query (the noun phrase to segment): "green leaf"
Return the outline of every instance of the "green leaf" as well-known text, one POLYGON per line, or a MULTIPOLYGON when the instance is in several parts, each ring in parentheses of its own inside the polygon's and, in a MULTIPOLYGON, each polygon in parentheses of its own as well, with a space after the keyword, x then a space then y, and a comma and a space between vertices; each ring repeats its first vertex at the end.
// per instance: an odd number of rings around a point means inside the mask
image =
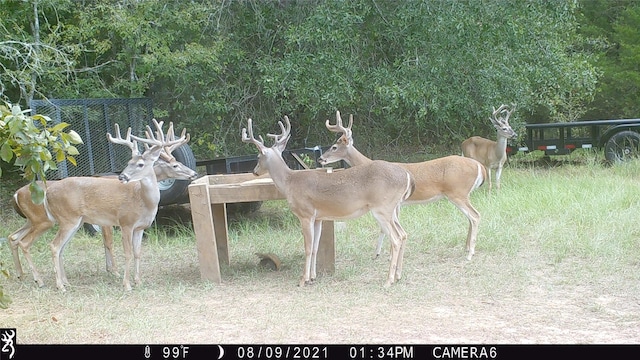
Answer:
POLYGON ((0 149, 0 157, 3 161, 8 162, 13 158, 14 154, 13 150, 9 144, 8 142, 5 142, 0 149))
POLYGON ((78 166, 77 165, 76 159, 72 156, 67 156, 67 160, 73 164, 74 166, 78 166))
POLYGON ((69 146, 67 149, 67 153, 70 155, 78 155, 79 153, 79 152, 75 146, 69 146))
MULTIPOLYGON (((62 131, 64 129, 69 126, 69 124, 64 122, 61 122, 50 129, 51 132, 54 133, 62 131)), ((34 117, 35 119, 35 116, 34 117)))
POLYGON ((44 191, 40 185, 35 181, 34 181, 30 183, 29 188, 31 195, 32 202, 35 204, 42 204, 44 200, 44 191))
POLYGON ((70 137, 70 142, 76 144, 83 144, 83 141, 79 134, 73 130, 71 130, 67 133, 70 137))
POLYGON ((57 152, 56 150, 56 160, 57 162, 61 162, 64 161, 65 157, 65 155, 63 151, 62 150, 58 150, 57 152))

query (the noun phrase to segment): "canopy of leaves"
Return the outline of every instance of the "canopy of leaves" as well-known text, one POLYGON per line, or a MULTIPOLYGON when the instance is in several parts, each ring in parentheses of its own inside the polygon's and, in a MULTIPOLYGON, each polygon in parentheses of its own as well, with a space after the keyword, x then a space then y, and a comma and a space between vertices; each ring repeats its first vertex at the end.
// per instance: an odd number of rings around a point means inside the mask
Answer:
POLYGON ((591 41, 585 44, 585 48, 595 51, 599 56, 596 63, 603 73, 598 86, 598 91, 585 116, 589 119, 603 119, 636 118, 640 117, 640 33, 637 28, 640 21, 640 2, 632 0, 625 0, 612 2, 605 0, 592 0, 584 3, 581 16, 582 31, 591 41))
MULTIPOLYGON (((389 145, 400 145, 457 149, 461 140, 472 135, 494 136, 488 117, 492 106, 517 102, 518 108, 511 121, 515 124, 536 121, 571 121, 580 117, 594 97, 600 73, 596 67, 596 52, 579 46, 588 42, 584 33, 578 33, 578 18, 583 5, 576 1, 390 1, 368 0, 340 1, 266 1, 250 0, 229 2, 152 0, 36 0, 13 2, 0 0, 0 18, 7 18, 0 39, 18 39, 26 43, 44 43, 62 53, 68 62, 46 62, 30 84, 43 96, 59 98, 124 97, 152 97, 157 117, 165 117, 188 128, 193 136, 190 144, 199 158, 248 153, 254 150, 239 141, 240 130, 251 116, 259 132, 272 131, 285 113, 293 120, 292 147, 326 145, 334 138, 324 127, 324 121, 338 110, 355 116, 354 132, 360 149, 368 153, 383 153, 389 145), (35 7, 40 25, 39 41, 33 33, 35 7), (72 73, 62 64, 73 64, 72 73)), ((0 55, 0 61, 8 69, 20 68, 12 58, 0 55)), ((5 94, 15 95, 15 84, 2 77, 5 94)))

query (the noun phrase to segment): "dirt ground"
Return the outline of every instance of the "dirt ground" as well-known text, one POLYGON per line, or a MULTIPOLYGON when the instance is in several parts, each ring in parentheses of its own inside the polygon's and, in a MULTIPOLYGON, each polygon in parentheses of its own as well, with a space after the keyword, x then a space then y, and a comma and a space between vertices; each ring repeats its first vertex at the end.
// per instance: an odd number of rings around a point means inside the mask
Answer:
MULTIPOLYGON (((599 273, 587 263, 571 258, 555 263, 544 258, 531 256, 536 247, 524 248, 515 256, 499 251, 480 250, 471 262, 465 261, 460 244, 425 251, 415 244, 405 252, 403 279, 389 288, 382 287, 389 261, 361 256, 361 249, 338 248, 335 274, 321 276, 313 286, 298 288, 297 283, 304 257, 298 246, 282 256, 283 269, 276 272, 260 268, 257 258, 233 257, 231 267, 223 266, 223 284, 208 284, 201 281, 193 244, 145 244, 143 267, 143 285, 128 293, 122 293, 121 279, 105 273, 102 249, 91 240, 85 245, 76 245, 66 250, 65 265, 71 285, 64 295, 55 289, 52 269, 41 264, 40 271, 48 286, 36 289, 28 272, 26 280, 4 279, 4 288, 14 300, 9 309, 0 311, 0 327, 16 327, 22 343, 253 344, 640 344, 640 287, 637 264, 620 264, 615 271, 599 273)), ((339 240, 337 246, 346 245, 346 240, 339 240)), ((235 251, 243 244, 233 244, 235 251)), ((349 235, 338 234, 343 239, 349 235)))

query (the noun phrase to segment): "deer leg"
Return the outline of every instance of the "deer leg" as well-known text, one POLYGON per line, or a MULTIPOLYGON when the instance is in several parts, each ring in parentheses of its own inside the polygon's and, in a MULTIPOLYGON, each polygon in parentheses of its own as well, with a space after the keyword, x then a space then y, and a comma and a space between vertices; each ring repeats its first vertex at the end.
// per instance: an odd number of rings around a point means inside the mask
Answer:
POLYGON ((113 246, 113 236, 114 232, 112 226, 102 226, 101 230, 103 238, 103 242, 105 249, 105 253, 106 271, 116 276, 120 276, 119 275, 115 261, 113 246))
POLYGON ((57 233, 50 245, 52 253, 54 268, 56 275, 56 284, 57 288, 64 292, 65 290, 64 281, 66 278, 62 265, 61 254, 66 244, 71 238, 82 224, 81 219, 77 219, 76 223, 66 224, 61 223, 57 233))
POLYGON ((395 216, 393 212, 387 215, 379 212, 372 211, 372 214, 379 224, 383 232, 388 235, 390 239, 392 252, 391 257, 391 261, 390 268, 387 280, 385 286, 389 286, 395 282, 395 277, 397 268, 397 264, 400 247, 400 243, 396 233, 393 228, 394 216, 395 216))
POLYGON ((376 253, 375 258, 378 258, 381 252, 381 250, 383 242, 385 235, 383 232, 380 232, 378 240, 376 249, 376 253))
POLYGON ((322 229, 322 220, 315 220, 313 226, 313 236, 312 253, 311 266, 310 279, 313 283, 317 278, 317 254, 321 235, 322 229))
POLYGON ((17 278, 21 278, 24 274, 20 261, 19 257, 18 246, 22 248, 23 253, 28 252, 28 248, 30 247, 30 242, 24 242, 22 241, 29 233, 33 231, 32 225, 28 220, 25 225, 8 236, 9 243, 11 248, 13 257, 14 265, 16 270, 17 278))
POLYGON ((489 192, 492 188, 492 181, 491 168, 489 167, 487 167, 487 175, 489 188, 489 192))
POLYGON ((496 176, 495 174, 496 180, 495 178, 496 185, 496 189, 500 190, 500 179, 502 171, 503 166, 501 164, 496 170, 496 176))
POLYGON ((136 285, 140 285, 141 283, 140 268, 141 254, 142 236, 143 238, 144 229, 138 229, 133 232, 132 240, 134 259, 134 281, 136 285))
POLYGON ((23 254, 32 272, 34 280, 38 285, 38 286, 43 288, 44 284, 35 266, 30 254, 30 248, 32 244, 40 235, 53 226, 52 222, 47 221, 41 223, 33 224, 29 222, 19 230, 13 233, 8 237, 18 278, 22 278, 24 274, 19 260, 18 247, 22 249, 23 254))
POLYGON ((471 260, 471 259, 475 252, 475 247, 480 219, 480 215, 478 211, 473 207, 468 198, 463 200, 453 199, 448 199, 467 217, 469 221, 469 225, 467 238, 466 245, 467 256, 467 260, 471 260))
POLYGON ((125 258, 125 263, 123 281, 123 285, 126 291, 131 291, 132 289, 129 280, 130 274, 130 270, 133 255, 132 244, 132 232, 133 232, 131 228, 125 228, 121 227, 122 239, 123 247, 125 258))
POLYGON ((314 223, 313 219, 300 219, 303 234, 305 251, 305 265, 302 278, 299 284, 302 287, 308 284, 311 284, 310 277, 311 266, 312 250, 314 234, 314 223))
POLYGON ((394 227, 398 236, 400 241, 400 245, 398 257, 397 266, 395 274, 395 279, 400 280, 402 276, 402 271, 404 251, 406 240, 408 236, 406 232, 400 224, 398 216, 399 214, 400 204, 396 209, 394 219, 394 227))

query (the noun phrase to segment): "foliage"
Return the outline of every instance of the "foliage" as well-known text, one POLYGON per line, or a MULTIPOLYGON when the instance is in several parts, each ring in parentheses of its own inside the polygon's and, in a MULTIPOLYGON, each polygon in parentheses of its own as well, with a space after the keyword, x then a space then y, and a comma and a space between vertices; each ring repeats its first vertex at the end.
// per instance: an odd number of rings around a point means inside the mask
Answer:
MULTIPOLYGON (((36 180, 40 179, 45 180, 47 171, 57 169, 56 164, 66 160, 75 165, 76 161, 73 156, 79 153, 74 144, 81 144, 83 139, 73 130, 63 131, 70 125, 64 122, 54 125, 50 124, 51 119, 41 115, 27 115, 31 110, 22 110, 19 105, 12 105, 6 102, 6 105, 0 105, 0 139, 2 143, 0 150, 0 159, 6 163, 10 163, 20 168, 26 179, 30 181, 30 190, 34 203, 42 203, 44 194, 42 189, 36 180)), ((3 171, 0 167, 0 177, 3 171)))
MULTIPOLYGON (((191 144, 198 158, 240 154, 252 151, 237 139, 248 117, 254 118, 257 132, 270 131, 285 113, 294 123, 290 147, 305 147, 331 143, 333 135, 325 130, 323 122, 338 110, 355 116, 354 132, 364 153, 381 152, 390 145, 418 147, 444 146, 457 149, 460 140, 472 135, 494 135, 487 117, 492 106, 516 102, 518 109, 512 120, 515 124, 534 121, 565 121, 578 119, 594 96, 599 73, 594 65, 597 52, 580 46, 590 41, 592 34, 578 33, 578 14, 583 4, 576 1, 507 2, 502 0, 470 1, 258 1, 209 2, 88 0, 73 3, 67 0, 33 0, 22 2, 1 1, 12 5, 9 10, 0 10, 0 14, 13 26, 1 28, 3 38, 32 39, 25 29, 35 22, 34 11, 41 23, 40 42, 63 52, 73 69, 55 61, 42 64, 49 71, 37 71, 39 94, 60 98, 122 97, 152 97, 158 117, 167 117, 193 134, 191 144)), ((2 81, 8 92, 16 83, 2 81)))
POLYGON ((35 94, 44 97, 47 87, 41 87, 41 82, 67 84, 71 81, 76 70, 73 60, 74 54, 78 51, 78 47, 68 43, 63 43, 60 38, 64 31, 64 23, 60 20, 68 16, 73 2, 69 0, 42 0, 16 1, 0 0, 0 80, 0 95, 5 99, 21 99, 28 104, 35 94), (39 15, 35 18, 34 14, 42 14, 42 23, 39 15))
POLYGON ((598 85, 598 92, 586 116, 595 119, 637 118, 640 113, 640 52, 640 33, 637 28, 640 18, 640 3, 632 0, 626 0, 613 2, 605 0, 586 1, 581 16, 582 27, 581 32, 598 41, 587 43, 584 47, 595 48, 599 56, 597 64, 602 71, 603 75, 598 85))

